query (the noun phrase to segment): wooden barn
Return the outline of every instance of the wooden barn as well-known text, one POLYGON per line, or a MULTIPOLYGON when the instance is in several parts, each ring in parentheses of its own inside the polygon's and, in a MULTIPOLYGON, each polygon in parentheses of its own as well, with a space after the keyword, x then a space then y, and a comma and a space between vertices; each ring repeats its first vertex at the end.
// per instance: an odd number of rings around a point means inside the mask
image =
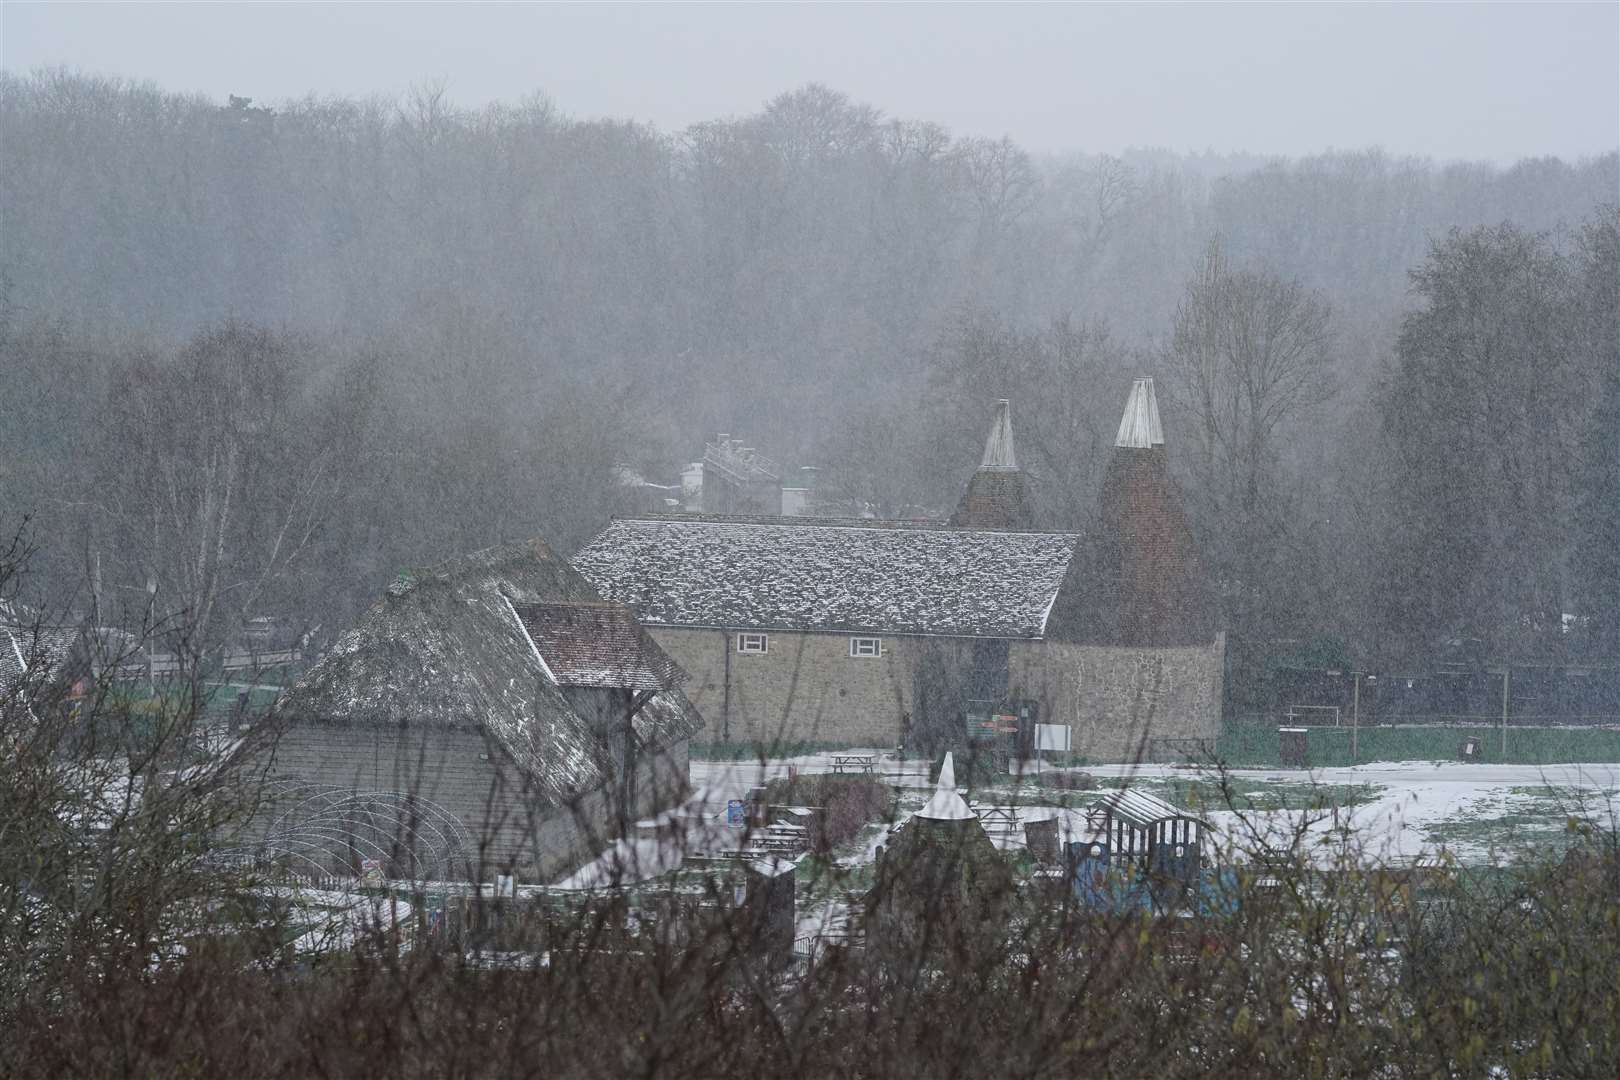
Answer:
POLYGON ((269 801, 259 823, 264 854, 314 872, 367 872, 390 877, 549 881, 588 859, 638 818, 674 805, 687 791, 687 742, 704 722, 680 688, 685 676, 623 606, 606 603, 583 578, 538 540, 488 549, 400 579, 278 702, 269 721, 275 726, 269 801))

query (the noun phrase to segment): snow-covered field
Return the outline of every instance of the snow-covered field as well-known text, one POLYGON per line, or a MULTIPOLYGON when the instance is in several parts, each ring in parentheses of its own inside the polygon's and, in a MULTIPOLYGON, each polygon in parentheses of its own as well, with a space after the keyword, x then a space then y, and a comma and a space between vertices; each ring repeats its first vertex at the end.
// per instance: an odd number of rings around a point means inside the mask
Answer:
MULTIPOLYGON (((1203 794, 1203 811, 1228 841, 1241 844, 1257 833, 1277 843, 1308 818, 1312 840, 1328 839, 1317 856, 1325 861, 1343 837, 1358 845, 1366 861, 1401 864, 1434 857, 1443 849, 1461 862, 1479 864, 1502 860, 1527 846, 1547 842, 1558 852, 1571 816, 1614 827, 1620 820, 1620 764, 1502 765, 1415 761, 1372 763, 1349 768, 1232 770, 1225 775, 1248 802, 1241 813, 1222 808, 1214 797, 1220 777, 1213 770, 1161 765, 1091 767, 1084 769, 1104 787, 1138 783, 1174 801, 1184 801, 1189 786, 1203 794)), ((686 809, 690 818, 721 821, 728 800, 744 798, 749 789, 795 770, 802 773, 832 772, 832 753, 767 761, 692 761, 690 771, 694 794, 686 809)), ((1084 834, 1084 806, 1103 792, 1064 792, 1009 776, 1007 784, 974 794, 979 801, 1019 806, 1021 820, 1061 814, 1063 833, 1084 834)), ((903 788, 902 813, 916 808, 928 786, 928 761, 872 750, 877 759, 876 778, 903 788)), ((839 861, 869 861, 880 835, 839 861)))

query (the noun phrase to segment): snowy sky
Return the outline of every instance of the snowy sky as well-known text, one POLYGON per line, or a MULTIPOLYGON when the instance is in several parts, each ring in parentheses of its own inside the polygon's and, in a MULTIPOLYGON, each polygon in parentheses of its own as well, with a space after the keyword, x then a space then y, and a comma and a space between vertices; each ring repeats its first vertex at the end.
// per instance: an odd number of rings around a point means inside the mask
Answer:
POLYGON ((935 120, 962 134, 1010 135, 1034 151, 1116 151, 1132 146, 1290 154, 1371 145, 1443 159, 1593 154, 1620 144, 1620 4, 1258 4, 1030 6, 920 5, 737 6, 342 4, 40 4, 6 0, 0 4, 0 62, 13 73, 47 65, 152 80, 166 88, 271 101, 304 93, 394 93, 422 80, 443 79, 453 99, 472 105, 542 90, 572 116, 632 116, 671 130, 699 120, 747 113, 783 90, 818 80, 899 117, 935 120))

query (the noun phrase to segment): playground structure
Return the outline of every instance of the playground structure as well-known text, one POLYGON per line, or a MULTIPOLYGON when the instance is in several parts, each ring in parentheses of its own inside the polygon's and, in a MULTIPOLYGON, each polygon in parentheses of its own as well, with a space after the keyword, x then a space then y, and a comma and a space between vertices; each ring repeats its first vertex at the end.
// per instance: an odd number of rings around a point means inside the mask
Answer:
POLYGON ((1161 916, 1192 908, 1206 912, 1224 907, 1219 898, 1224 875, 1206 866, 1205 842, 1211 828, 1207 820, 1147 792, 1128 788, 1106 795, 1087 814, 1093 837, 1067 844, 1073 892, 1081 904, 1097 912, 1114 913, 1145 909, 1161 916))

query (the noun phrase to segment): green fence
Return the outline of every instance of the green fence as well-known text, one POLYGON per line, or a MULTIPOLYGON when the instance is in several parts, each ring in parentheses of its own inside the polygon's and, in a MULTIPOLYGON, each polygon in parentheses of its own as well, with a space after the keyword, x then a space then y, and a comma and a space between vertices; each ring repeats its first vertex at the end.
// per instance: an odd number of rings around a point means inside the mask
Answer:
MULTIPOLYGON (((1472 736, 1480 741, 1482 752, 1477 760, 1488 763, 1551 764, 1586 762, 1620 762, 1620 730, 1597 728, 1508 727, 1505 755, 1501 727, 1365 726, 1355 731, 1356 755, 1351 758, 1352 730, 1348 727, 1308 727, 1308 761, 1312 767, 1344 766, 1375 761, 1428 760, 1456 760, 1461 743, 1472 736)), ((1280 767, 1281 763, 1277 721, 1247 718, 1228 722, 1216 746, 1217 757, 1232 767, 1280 767)))

